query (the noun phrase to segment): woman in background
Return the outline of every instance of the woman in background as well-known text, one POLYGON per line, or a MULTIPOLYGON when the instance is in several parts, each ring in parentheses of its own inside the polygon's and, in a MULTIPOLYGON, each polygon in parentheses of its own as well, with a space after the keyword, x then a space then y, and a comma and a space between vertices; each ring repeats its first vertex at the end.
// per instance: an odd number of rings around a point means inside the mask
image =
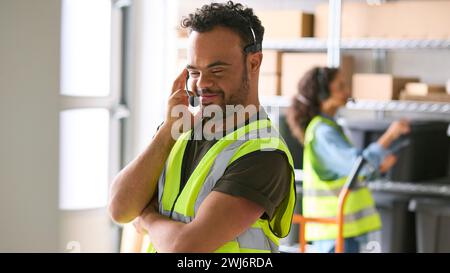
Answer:
MULTIPOLYGON (((298 92, 287 114, 287 120, 292 133, 304 145, 303 169, 304 173, 303 190, 303 216, 308 217, 337 217, 338 195, 346 180, 358 156, 362 155, 368 162, 359 175, 367 179, 380 173, 384 173, 395 164, 396 158, 390 150, 394 141, 410 131, 409 122, 402 120, 393 122, 387 130, 380 138, 362 151, 354 147, 336 122, 334 118, 338 109, 344 106, 349 98, 349 93, 342 74, 338 69, 322 67, 316 67, 307 72, 298 84, 298 92)), ((367 234, 381 228, 380 216, 375 209, 373 199, 370 192, 366 187, 359 185, 350 194, 344 209, 345 219, 344 228, 345 252, 359 252, 361 245, 367 242, 367 234)), ((316 252, 334 252, 335 242, 337 235, 337 225, 307 223, 305 235, 307 241, 312 241, 316 252)))

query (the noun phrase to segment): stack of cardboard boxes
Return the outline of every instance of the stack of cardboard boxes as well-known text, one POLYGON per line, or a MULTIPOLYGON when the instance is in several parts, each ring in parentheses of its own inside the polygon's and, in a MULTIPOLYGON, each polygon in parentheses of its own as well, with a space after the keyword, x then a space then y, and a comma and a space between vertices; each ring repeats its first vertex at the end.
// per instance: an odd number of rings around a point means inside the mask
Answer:
MULTIPOLYGON (((363 38, 367 37, 378 38, 390 38, 397 39, 401 38, 412 39, 445 39, 450 38, 450 1, 430 0, 425 1, 399 1, 387 2, 380 5, 369 5, 359 2, 344 2, 342 6, 342 27, 341 32, 343 38, 363 38)), ((326 38, 328 34, 328 4, 321 4, 316 8, 314 25, 315 27, 315 37, 322 38, 326 38)))
POLYGON ((419 82, 419 78, 414 78, 396 77, 392 75, 388 74, 355 74, 353 77, 353 97, 357 99, 378 100, 398 100, 401 92, 404 88, 407 83, 414 82, 419 82))
POLYGON ((424 83, 409 83, 405 85, 405 89, 400 95, 400 99, 405 100, 431 101, 440 102, 450 102, 450 94, 446 94, 446 87, 442 85, 431 85, 424 83))
POLYGON ((313 14, 306 13, 301 11, 284 10, 274 11, 260 11, 256 12, 256 14, 260 20, 265 29, 264 34, 265 39, 271 40, 299 38, 313 37, 314 31, 313 22, 314 24, 314 18, 313 14))
MULTIPOLYGON (((327 66, 327 53, 283 53, 282 58, 282 69, 281 86, 282 90, 281 94, 285 96, 294 96, 297 92, 298 83, 306 72, 314 67, 319 66, 323 67, 327 66)), ((353 57, 344 55, 342 57, 340 69, 349 88, 351 90, 352 77, 353 73, 353 57)))
MULTIPOLYGON (((286 53, 278 51, 266 50, 263 53, 263 60, 260 71, 259 86, 259 94, 263 96, 270 96, 289 95, 295 91, 291 89, 291 85, 298 81, 304 72, 314 65, 326 65, 326 56, 321 56, 324 54, 312 54, 286 53), (298 56, 302 59, 299 63, 298 56)), ((256 14, 261 21, 265 29, 264 36, 264 40, 290 40, 298 38, 313 37, 313 15, 301 11, 283 10, 271 11, 257 11, 256 14)))
MULTIPOLYGON (((387 2, 380 5, 368 5, 363 2, 344 2, 342 6, 342 26, 341 33, 343 38, 432 39, 450 39, 450 0, 433 0, 421 1, 409 1, 387 2)), ((387 74, 354 74, 354 59, 348 55, 342 55, 341 70, 354 98, 359 99, 382 100, 395 100, 400 99, 415 100, 450 101, 450 79, 447 85, 447 95, 444 87, 430 86, 420 82, 417 77, 398 77, 387 74)), ((259 86, 260 96, 280 96, 293 97, 297 92, 297 86, 299 81, 308 70, 316 66, 327 66, 327 57, 326 53, 286 52, 271 50, 263 50, 263 60, 260 71, 259 86)), ((261 10, 255 12, 265 28, 264 41, 284 41, 311 37, 326 38, 328 33, 328 3, 318 5, 314 15, 298 10, 261 10)), ((186 37, 185 30, 179 32, 180 37, 186 37)))
MULTIPOLYGON (((357 2, 343 1, 342 8, 342 14, 341 37, 346 38, 390 38, 397 39, 401 38, 410 39, 450 39, 450 0, 418 0, 416 1, 398 1, 386 2, 380 5, 369 5, 363 1, 357 2)), ((314 14, 296 10, 260 10, 255 12, 265 28, 265 40, 288 39, 305 37, 328 38, 328 16, 329 8, 328 3, 318 4, 314 14)), ((178 37, 187 38, 187 30, 177 26, 178 37)))
MULTIPOLYGON (((307 71, 317 66, 323 67, 327 65, 327 55, 324 53, 293 53, 264 50, 263 53, 263 61, 261 66, 259 84, 259 96, 282 96, 291 97, 297 94, 297 85, 307 71)), ((341 71, 350 90, 351 87, 353 71, 353 57, 344 55, 342 59, 341 71)))
POLYGON ((353 97, 357 99, 372 100, 379 100, 383 101, 394 100, 423 101, 446 102, 450 102, 450 94, 447 94, 445 86, 437 85, 430 85, 425 83, 419 82, 419 78, 409 77, 398 77, 388 74, 355 74, 353 77, 353 97))

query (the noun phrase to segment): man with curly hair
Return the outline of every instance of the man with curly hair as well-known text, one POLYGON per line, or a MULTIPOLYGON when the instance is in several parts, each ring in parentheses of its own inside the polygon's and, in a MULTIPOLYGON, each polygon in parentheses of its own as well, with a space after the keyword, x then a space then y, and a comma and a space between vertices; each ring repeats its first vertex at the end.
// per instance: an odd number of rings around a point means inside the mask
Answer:
MULTIPOLYGON (((149 252, 278 252, 279 240, 289 233, 295 200, 295 193, 292 158, 281 136, 272 127, 266 112, 260 106, 258 96, 258 83, 259 71, 263 56, 261 51, 264 29, 251 8, 229 1, 225 3, 213 3, 202 7, 182 20, 182 26, 190 30, 189 36, 187 66, 174 82, 165 121, 160 127, 147 149, 119 173, 114 182, 111 191, 110 212, 115 221, 125 223, 134 220, 136 230, 149 233, 150 241, 149 252), (202 110, 214 105, 224 110, 229 106, 253 107, 257 110, 231 128, 222 131, 221 137, 214 139, 192 139, 196 128, 204 129, 204 122, 199 122, 194 129, 185 132, 175 140, 171 135, 176 119, 169 114, 177 106, 188 107, 188 95, 198 99, 202 110)), ((234 115, 226 115, 225 119, 236 120, 234 115)))

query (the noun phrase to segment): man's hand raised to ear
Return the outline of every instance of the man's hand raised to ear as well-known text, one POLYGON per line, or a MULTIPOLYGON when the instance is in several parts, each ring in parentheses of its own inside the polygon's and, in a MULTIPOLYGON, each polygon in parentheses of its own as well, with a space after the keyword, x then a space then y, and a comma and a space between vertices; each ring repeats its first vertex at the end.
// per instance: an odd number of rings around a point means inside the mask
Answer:
MULTIPOLYGON (((157 188, 157 181, 163 169, 166 160, 179 134, 181 128, 177 124, 180 118, 187 120, 186 124, 193 124, 195 117, 188 111, 188 97, 184 89, 185 85, 187 71, 184 69, 174 82, 168 102, 166 114, 166 119, 146 149, 135 159, 131 162, 115 177, 110 191, 109 210, 113 220, 120 223, 127 223, 139 216, 155 195, 157 188), (172 112, 181 112, 181 115, 173 116, 172 112)), ((190 128, 188 126, 182 130, 185 131, 190 128)))

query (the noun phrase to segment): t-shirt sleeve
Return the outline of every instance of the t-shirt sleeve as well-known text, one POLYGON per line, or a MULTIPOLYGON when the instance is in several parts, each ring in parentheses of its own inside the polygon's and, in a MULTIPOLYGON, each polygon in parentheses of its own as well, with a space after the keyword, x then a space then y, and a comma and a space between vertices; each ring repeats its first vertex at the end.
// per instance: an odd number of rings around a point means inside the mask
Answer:
POLYGON ((263 218, 272 218, 277 208, 289 193, 292 171, 291 167, 285 154, 279 151, 258 151, 238 159, 229 166, 222 177, 218 181, 212 190, 236 196, 241 197, 256 203, 264 208, 265 212, 263 218))

